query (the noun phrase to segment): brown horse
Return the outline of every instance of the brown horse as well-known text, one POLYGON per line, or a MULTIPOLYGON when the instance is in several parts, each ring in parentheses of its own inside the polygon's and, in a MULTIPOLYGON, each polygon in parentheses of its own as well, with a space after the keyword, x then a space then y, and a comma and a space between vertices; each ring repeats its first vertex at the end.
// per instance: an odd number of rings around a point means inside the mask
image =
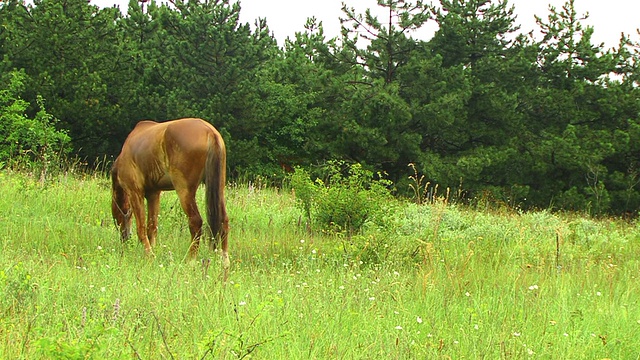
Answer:
POLYGON ((210 124, 202 119, 188 118, 159 123, 148 121, 140 121, 126 139, 121 152, 111 168, 112 188, 112 214, 124 241, 131 235, 131 213, 135 217, 138 237, 148 255, 156 242, 160 196, 161 191, 173 189, 177 192, 181 206, 188 217, 192 243, 189 249, 189 254, 192 259, 197 255, 203 222, 196 203, 196 192, 200 183, 204 182, 206 187, 207 220, 212 231, 213 238, 211 246, 215 247, 215 241, 220 241, 225 272, 225 279, 229 265, 227 237, 229 228, 224 196, 224 190, 226 174, 226 152, 224 142, 219 132, 210 124), (148 212, 148 221, 145 228, 145 218, 144 201, 146 197, 148 212))

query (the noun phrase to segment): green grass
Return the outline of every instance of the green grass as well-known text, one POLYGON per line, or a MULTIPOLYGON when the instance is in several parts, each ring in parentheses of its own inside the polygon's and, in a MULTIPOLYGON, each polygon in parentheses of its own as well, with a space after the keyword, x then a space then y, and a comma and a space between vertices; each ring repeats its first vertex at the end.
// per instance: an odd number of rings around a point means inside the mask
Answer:
POLYGON ((227 199, 232 228, 230 247, 232 265, 228 284, 222 284, 220 258, 203 246, 198 261, 187 263, 188 229, 174 193, 163 194, 158 244, 153 260, 145 258, 137 239, 122 245, 111 219, 109 183, 105 177, 61 177, 43 186, 25 175, 0 171, 0 358, 140 359, 225 359, 246 358, 269 359, 424 359, 428 358, 513 359, 636 359, 640 357, 640 231, 636 225, 614 220, 595 220, 546 212, 526 213, 476 211, 440 202, 420 206, 401 202, 389 204, 384 219, 366 226, 364 232, 350 239, 308 232, 290 191, 243 185, 229 185, 227 199), (207 268, 200 259, 213 260, 207 268))

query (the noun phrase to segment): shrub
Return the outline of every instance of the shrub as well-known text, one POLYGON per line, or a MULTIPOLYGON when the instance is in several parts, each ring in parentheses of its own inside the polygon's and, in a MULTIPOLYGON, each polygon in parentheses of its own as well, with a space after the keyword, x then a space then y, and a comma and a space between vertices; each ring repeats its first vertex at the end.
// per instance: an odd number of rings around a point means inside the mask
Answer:
POLYGON ((365 223, 379 215, 384 203, 390 196, 389 186, 391 182, 382 178, 380 174, 376 178, 372 172, 363 168, 359 163, 348 165, 343 162, 333 161, 325 165, 326 180, 318 179, 312 181, 308 173, 301 168, 297 168, 292 176, 291 181, 298 203, 310 220, 322 230, 336 232, 345 232, 350 235, 361 230, 365 223))
POLYGON ((0 167, 13 164, 28 165, 36 165, 41 172, 41 176, 45 175, 49 164, 60 155, 67 153, 70 149, 70 137, 63 131, 57 130, 55 126, 57 119, 47 112, 44 106, 44 99, 38 95, 36 102, 39 109, 34 118, 30 118, 24 115, 30 104, 19 97, 24 89, 24 79, 26 75, 21 71, 15 71, 6 75, 1 79, 3 84, 0 90, 0 167))
POLYGON ((291 185, 295 192, 295 197, 298 205, 304 212, 308 220, 311 220, 311 211, 314 198, 318 190, 317 186, 313 182, 310 178, 309 174, 303 169, 299 167, 295 167, 290 179, 291 185))

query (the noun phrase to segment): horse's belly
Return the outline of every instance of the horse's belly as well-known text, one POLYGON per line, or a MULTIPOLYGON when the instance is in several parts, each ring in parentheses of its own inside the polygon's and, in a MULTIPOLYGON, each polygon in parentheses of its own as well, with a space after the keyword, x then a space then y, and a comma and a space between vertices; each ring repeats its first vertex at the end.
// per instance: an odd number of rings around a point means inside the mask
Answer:
POLYGON ((174 190, 174 186, 169 175, 165 174, 164 176, 159 179, 156 185, 159 190, 174 190))

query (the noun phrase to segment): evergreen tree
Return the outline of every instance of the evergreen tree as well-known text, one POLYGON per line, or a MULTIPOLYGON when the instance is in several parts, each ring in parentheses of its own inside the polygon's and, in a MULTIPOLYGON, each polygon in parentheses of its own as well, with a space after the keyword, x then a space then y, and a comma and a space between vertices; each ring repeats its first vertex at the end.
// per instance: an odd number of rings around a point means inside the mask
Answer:
POLYGON ((386 84, 392 83, 396 77, 397 70, 406 64, 410 58, 412 52, 418 47, 418 42, 411 38, 411 33, 422 27, 430 18, 431 6, 423 1, 389 0, 377 0, 377 5, 387 11, 386 19, 382 21, 371 13, 371 9, 367 9, 364 15, 356 13, 354 9, 344 4, 342 10, 346 17, 340 19, 342 26, 342 40, 345 47, 352 51, 355 56, 351 59, 344 59, 351 61, 353 65, 363 66, 371 79, 383 79, 386 84), (366 42, 364 47, 361 43, 366 42))
MULTIPOLYGON (((506 1, 468 0, 442 0, 440 6, 434 9, 434 16, 440 27, 428 44, 428 48, 435 58, 440 60, 443 73, 456 74, 456 82, 448 82, 447 97, 443 97, 457 106, 448 109, 458 109, 447 116, 450 121, 441 125, 441 130, 431 128, 431 132, 438 133, 439 147, 431 149, 422 166, 429 177, 447 187, 458 187, 461 181, 473 196, 489 190, 496 197, 507 201, 513 184, 521 183, 525 167, 523 163, 526 159, 514 138, 523 134, 522 116, 518 112, 518 91, 520 78, 524 73, 522 56, 526 55, 521 42, 508 40, 517 29, 512 7, 506 1)), ((422 123, 428 123, 429 119, 425 118, 422 123)), ((448 78, 443 76, 441 82, 448 78)))
MULTIPOLYGON (((59 121, 59 126, 69 131, 74 147, 83 155, 94 156, 115 150, 107 140, 117 127, 123 115, 120 101, 128 96, 119 76, 128 70, 127 54, 120 51, 120 39, 115 25, 121 14, 114 8, 100 9, 82 0, 37 0, 27 5, 17 0, 10 0, 2 9, 5 36, 9 39, 10 46, 5 42, 3 47, 5 69, 25 69, 25 100, 34 105, 37 94, 47 100, 48 109, 59 121)), ((28 111, 34 115, 38 110, 34 108, 28 111)))

